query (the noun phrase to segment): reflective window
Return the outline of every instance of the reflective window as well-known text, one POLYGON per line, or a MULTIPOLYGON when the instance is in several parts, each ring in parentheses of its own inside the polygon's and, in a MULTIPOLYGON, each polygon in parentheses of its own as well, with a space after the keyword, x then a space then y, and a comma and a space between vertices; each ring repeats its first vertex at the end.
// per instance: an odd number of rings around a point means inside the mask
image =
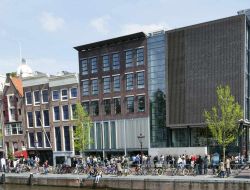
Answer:
POLYGON ((96 141, 97 149, 102 149, 102 138, 103 140, 102 135, 102 127, 100 123, 96 123, 96 141))
POLYGON ((54 121, 56 121, 60 120, 59 106, 55 106, 53 109, 54 114, 53 112, 54 116, 54 121))
POLYGON ((42 132, 37 132, 37 139, 38 145, 37 143, 38 147, 43 147, 43 143, 42 132))
POLYGON ((27 112, 28 122, 28 127, 33 127, 34 126, 33 123, 33 113, 31 112, 27 112))
POLYGON ((108 122, 104 122, 104 147, 105 149, 109 149, 109 123, 108 122))
POLYGON ((73 98, 77 98, 77 88, 71 88, 70 91, 70 97, 73 98))
POLYGON ((61 134, 60 127, 55 127, 55 131, 56 145, 56 151, 62 151, 61 140, 61 134))
POLYGON ((137 60, 137 65, 143 65, 144 63, 144 49, 142 48, 140 48, 136 50, 137 60))
POLYGON ((92 115, 94 116, 98 116, 99 114, 99 105, 98 101, 92 101, 91 104, 92 115))
POLYGON ((34 138, 34 133, 29 133, 29 143, 30 147, 35 147, 34 138))
POLYGON ((138 96, 138 112, 145 112, 145 96, 138 96))
POLYGON ((116 53, 112 55, 113 69, 113 70, 117 70, 120 69, 120 64, 119 55, 120 54, 116 53))
POLYGON ((116 147, 116 128, 115 121, 112 121, 110 122, 111 126, 111 149, 115 149, 116 147))
POLYGON ((62 89, 61 92, 61 100, 67 100, 68 98, 68 90, 66 89, 62 89))
POLYGON ((42 102, 44 103, 48 103, 48 90, 42 90, 42 102))
POLYGON ((114 76, 113 79, 113 91, 115 92, 119 92, 120 90, 120 75, 116 75, 118 76, 114 76))
POLYGON ((109 71, 110 70, 109 57, 110 56, 106 55, 102 57, 103 59, 102 58, 103 62, 103 71, 109 71))
POLYGON ((34 91, 34 100, 35 104, 39 104, 40 102, 40 91, 34 91))
POLYGON ((98 94, 99 90, 98 92, 98 79, 93 79, 92 82, 92 94, 94 95, 98 94))
POLYGON ((90 113, 89 110, 89 102, 83 102, 82 105, 85 111, 89 114, 90 113))
POLYGON ((127 105, 127 112, 129 113, 133 113, 134 111, 134 97, 132 96, 128 97, 126 99, 127 103, 126 101, 127 105))
POLYGON ((97 59, 95 56, 94 58, 90 58, 91 69, 91 73, 97 73, 98 69, 97 64, 97 59))
POLYGON ((32 104, 32 99, 31 92, 27 92, 25 93, 26 95, 26 104, 29 105, 27 104, 32 104))
POLYGON ((50 126, 50 124, 49 121, 50 123, 49 118, 49 110, 43 110, 43 122, 44 126, 50 126))
POLYGON ((95 149, 95 127, 94 126, 90 128, 90 141, 92 141, 92 143, 90 143, 90 149, 95 149))
POLYGON ((36 127, 40 127, 41 125, 41 115, 40 111, 35 111, 35 115, 36 119, 35 117, 36 121, 36 127))
POLYGON ((172 147, 188 147, 189 137, 187 128, 180 128, 178 129, 173 129, 172 132, 172 147))
POLYGON ((113 99, 114 101, 114 113, 116 114, 120 114, 121 112, 121 99, 119 98, 115 98, 113 99))
POLYGON ((64 105, 62 106, 63 116, 63 120, 68 120, 69 118, 69 114, 68 105, 64 105))
POLYGON ((45 145, 46 147, 50 147, 50 132, 46 132, 45 139, 45 145))
POLYGON ((57 90, 53 90, 52 93, 53 100, 59 100, 59 91, 57 90))
POLYGON ((133 88, 133 73, 129 74, 126 74, 126 90, 132 90, 133 88))
POLYGON ((72 104, 71 107, 71 119, 75 119, 75 116, 76 104, 72 104))
POLYGON ((134 66, 133 65, 133 55, 132 50, 129 50, 125 51, 125 58, 126 68, 134 66))
POLYGON ((82 75, 87 75, 88 73, 88 66, 87 59, 80 60, 81 63, 82 75))
POLYGON ((145 82, 144 76, 144 72, 137 72, 137 88, 144 88, 145 82))
POLYGON ((85 96, 89 95, 89 81, 87 80, 85 80, 81 83, 83 83, 83 93, 82 91, 83 96, 85 96))
POLYGON ((64 126, 64 133, 65 147, 64 146, 65 150, 66 151, 70 151, 70 140, 71 138, 70 137, 69 126, 64 126))
POLYGON ((104 111, 105 115, 110 115, 111 113, 111 100, 109 99, 105 99, 104 101, 103 99, 104 107, 104 111))
POLYGON ((110 87, 111 89, 110 84, 110 77, 107 77, 103 78, 103 83, 104 93, 109 93, 110 91, 110 87))

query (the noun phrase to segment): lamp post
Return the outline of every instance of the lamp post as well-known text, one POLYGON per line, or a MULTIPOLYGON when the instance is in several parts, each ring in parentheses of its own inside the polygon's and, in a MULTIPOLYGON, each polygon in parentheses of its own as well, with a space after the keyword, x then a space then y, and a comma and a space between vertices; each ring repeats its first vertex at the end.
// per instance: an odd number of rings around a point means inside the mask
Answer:
POLYGON ((145 136, 140 133, 139 137, 138 135, 137 137, 140 144, 141 152, 141 164, 142 162, 142 153, 143 155, 142 151, 142 147, 143 141, 145 137, 145 136))

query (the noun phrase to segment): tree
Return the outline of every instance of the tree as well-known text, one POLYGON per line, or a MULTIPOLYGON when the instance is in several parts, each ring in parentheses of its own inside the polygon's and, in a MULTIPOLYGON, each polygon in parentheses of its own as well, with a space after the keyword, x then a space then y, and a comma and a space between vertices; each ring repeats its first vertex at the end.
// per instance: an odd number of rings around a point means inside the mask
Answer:
POLYGON ((237 138, 239 134, 238 131, 238 124, 239 120, 243 117, 243 112, 241 107, 235 100, 234 96, 231 95, 230 87, 228 86, 222 87, 224 86, 220 86, 218 87, 217 88, 217 98, 218 104, 216 107, 212 107, 212 110, 209 112, 205 110, 204 115, 206 124, 207 124, 210 130, 213 137, 217 142, 218 144, 222 146, 223 150, 223 161, 225 161, 225 155, 226 147, 230 144, 234 142, 237 138))
POLYGON ((93 124, 91 119, 88 114, 81 105, 82 104, 78 103, 77 102, 76 107, 74 114, 74 125, 76 126, 76 130, 74 132, 74 145, 76 150, 81 152, 83 157, 84 151, 85 150, 86 150, 88 146, 91 142, 90 135, 89 137, 90 132, 90 128, 91 128, 93 124))

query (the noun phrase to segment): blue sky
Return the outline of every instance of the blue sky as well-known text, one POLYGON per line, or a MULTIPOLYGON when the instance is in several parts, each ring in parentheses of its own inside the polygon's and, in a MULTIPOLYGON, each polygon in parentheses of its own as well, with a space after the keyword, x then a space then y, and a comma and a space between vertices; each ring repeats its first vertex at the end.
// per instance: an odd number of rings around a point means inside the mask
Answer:
POLYGON ((78 72, 77 52, 72 48, 75 46, 102 40, 135 32, 143 31, 147 32, 159 29, 171 29, 190 25, 221 18, 236 15, 238 10, 250 8, 250 0, 163 0, 67 0, 0 0, 0 74, 15 71, 20 62, 19 59, 19 45, 21 43, 22 55, 34 71, 40 71, 52 74, 64 70, 78 72))

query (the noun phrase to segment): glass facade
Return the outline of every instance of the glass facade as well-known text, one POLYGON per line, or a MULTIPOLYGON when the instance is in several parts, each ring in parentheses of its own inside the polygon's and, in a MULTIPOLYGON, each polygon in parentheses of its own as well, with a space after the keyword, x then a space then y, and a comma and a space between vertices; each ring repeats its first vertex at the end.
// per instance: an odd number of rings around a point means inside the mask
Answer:
POLYGON ((148 67, 148 91, 150 103, 150 132, 151 136, 150 137, 151 147, 166 147, 168 143, 167 144, 168 137, 167 139, 166 116, 166 90, 165 83, 166 79, 165 75, 166 75, 165 71, 166 69, 165 56, 166 48, 165 46, 166 42, 165 35, 164 31, 159 31, 161 32, 150 33, 147 39, 148 67))

